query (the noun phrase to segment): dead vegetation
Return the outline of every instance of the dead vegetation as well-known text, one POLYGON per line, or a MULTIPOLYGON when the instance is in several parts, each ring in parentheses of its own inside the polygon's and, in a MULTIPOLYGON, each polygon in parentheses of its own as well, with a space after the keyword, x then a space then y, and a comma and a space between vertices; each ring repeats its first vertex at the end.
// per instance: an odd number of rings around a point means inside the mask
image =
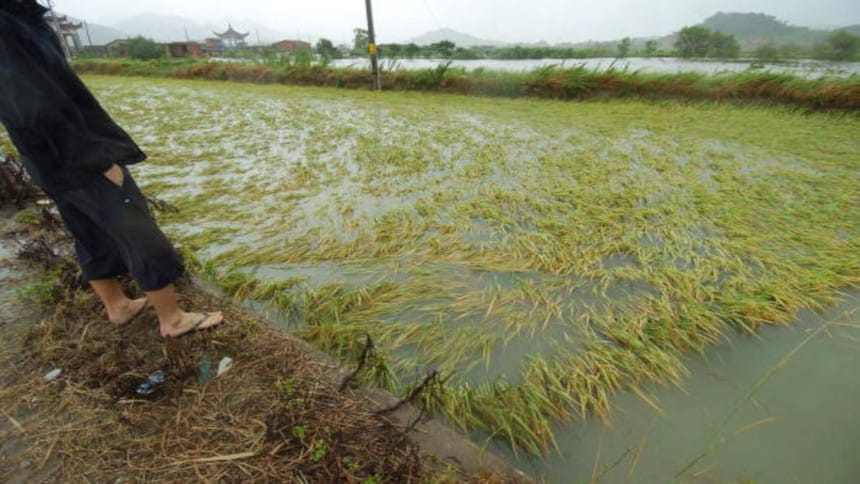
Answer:
MULTIPOLYGON (((384 418, 375 414, 369 403, 342 393, 325 376, 331 369, 320 365, 294 341, 234 308, 227 308, 228 325, 221 329, 165 343, 157 336, 154 314, 146 314, 127 328, 114 328, 104 321, 98 302, 88 293, 71 290, 67 300, 58 302, 54 312, 32 331, 26 343, 27 358, 17 369, 21 382, 2 391, 1 412, 16 419, 23 428, 14 430, 31 445, 31 461, 45 462, 52 455, 62 460, 61 475, 99 481, 110 474, 144 481, 241 480, 380 482, 419 482, 423 473, 416 449, 404 444, 400 431, 384 418), (228 373, 198 385, 203 360, 216 361, 228 355, 238 362, 228 373), (137 387, 158 369, 167 375, 164 386, 145 398, 136 394, 137 387), (64 370, 59 382, 43 382, 39 376, 54 367, 64 370)), ((188 287, 181 288, 187 304, 210 307, 222 304, 188 287)))
POLYGON ((8 154, 4 155, 0 155, 0 201, 3 204, 12 204, 19 207, 26 201, 34 199, 39 194, 39 190, 29 182, 29 179, 21 164, 17 162, 16 158, 11 155, 8 154))

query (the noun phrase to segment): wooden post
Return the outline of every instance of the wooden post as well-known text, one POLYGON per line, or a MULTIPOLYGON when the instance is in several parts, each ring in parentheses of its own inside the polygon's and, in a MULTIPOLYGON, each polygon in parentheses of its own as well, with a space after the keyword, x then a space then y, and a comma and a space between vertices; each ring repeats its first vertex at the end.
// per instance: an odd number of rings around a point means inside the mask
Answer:
POLYGON ((374 79, 374 88, 377 90, 381 90, 381 80, 378 65, 378 52, 375 37, 371 0, 365 0, 368 26, 368 51, 370 55, 372 72, 374 79))

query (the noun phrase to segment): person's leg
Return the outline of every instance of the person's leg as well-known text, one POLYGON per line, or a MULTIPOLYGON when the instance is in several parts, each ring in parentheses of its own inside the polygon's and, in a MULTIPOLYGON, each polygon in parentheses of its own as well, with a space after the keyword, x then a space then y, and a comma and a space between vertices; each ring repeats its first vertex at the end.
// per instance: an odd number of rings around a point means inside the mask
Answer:
POLYGON ((109 320, 116 325, 123 325, 128 323, 146 307, 146 298, 131 299, 126 296, 116 277, 128 271, 123 262, 117 246, 109 236, 84 213, 69 201, 68 193, 51 195, 67 230, 72 235, 78 262, 84 275, 102 302, 109 320))
POLYGON ((120 203, 115 217, 105 218, 105 225, 109 227, 109 231, 117 240, 132 275, 155 309, 158 316, 161 335, 165 337, 175 337, 197 329, 202 329, 217 325, 223 321, 223 316, 220 312, 208 313, 186 312, 180 307, 173 282, 184 272, 184 267, 175 249, 157 225, 149 212, 145 199, 126 167, 106 173, 105 183, 109 185, 106 189, 108 193, 115 189, 121 194, 120 203))
MULTIPOLYGON (((86 220, 85 228, 98 233, 98 237, 83 237, 89 246, 98 245, 93 240, 109 245, 122 266, 121 272, 130 272, 155 309, 159 319, 160 331, 163 336, 175 337, 192 330, 213 326, 224 320, 220 312, 204 314, 183 311, 179 305, 173 283, 183 272, 184 268, 173 247, 159 229, 148 210, 145 200, 128 171, 123 167, 120 171, 121 178, 115 178, 116 170, 112 170, 110 179, 106 176, 97 178, 92 187, 63 194, 64 201, 76 212, 80 212, 86 220)), ((121 289, 116 281, 110 282, 111 277, 87 277, 110 313, 109 305, 119 302, 119 307, 125 303, 120 300, 121 289)), ((74 232, 77 246, 81 250, 81 240, 74 232)), ((133 308, 139 300, 133 300, 133 308)))
POLYGON ((147 298, 131 299, 126 296, 116 278, 111 279, 89 280, 90 284, 102 302, 106 310, 109 320, 116 325, 123 325, 128 323, 143 310, 147 302, 147 298))
POLYGON ((174 285, 170 284, 162 289, 146 292, 147 297, 154 307, 158 316, 160 328, 160 334, 164 337, 176 337, 193 330, 202 329, 217 325, 223 321, 223 316, 221 312, 207 313, 203 314, 183 311, 178 303, 174 285))

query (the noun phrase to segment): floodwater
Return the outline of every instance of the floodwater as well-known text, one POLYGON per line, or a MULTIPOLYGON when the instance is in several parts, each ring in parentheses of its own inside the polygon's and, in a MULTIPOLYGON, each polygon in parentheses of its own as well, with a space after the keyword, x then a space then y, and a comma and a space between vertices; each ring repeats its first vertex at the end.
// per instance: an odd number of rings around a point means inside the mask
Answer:
POLYGON ((688 363, 691 374, 682 388, 652 388, 653 402, 660 410, 630 394, 621 394, 614 400, 616 412, 610 424, 598 421, 578 422, 556 429, 561 454, 553 453, 542 459, 518 456, 497 443, 490 445, 525 470, 551 483, 606 482, 665 483, 669 482, 860 483, 860 315, 860 291, 854 291, 839 304, 823 312, 804 311, 789 328, 768 327, 757 336, 741 335, 732 338, 732 344, 710 350, 704 357, 693 358, 688 363))
MULTIPOLYGON (((753 60, 731 62, 696 60, 687 60, 676 58, 628 58, 624 59, 604 58, 593 58, 589 59, 565 59, 501 60, 486 59, 474 60, 453 60, 451 66, 471 71, 479 68, 496 71, 523 72, 554 65, 568 67, 584 66, 590 69, 603 70, 611 68, 621 70, 663 73, 694 72, 713 74, 721 72, 741 72, 749 70, 753 60)), ((836 62, 809 60, 799 60, 790 62, 764 63, 760 71, 787 73, 813 78, 824 76, 839 76, 860 75, 860 62, 836 62)), ((434 68, 448 61, 443 59, 391 59, 382 61, 382 68, 386 70, 412 70, 434 68)), ((340 59, 332 62, 335 67, 352 67, 365 69, 369 68, 369 60, 361 59, 340 59)))

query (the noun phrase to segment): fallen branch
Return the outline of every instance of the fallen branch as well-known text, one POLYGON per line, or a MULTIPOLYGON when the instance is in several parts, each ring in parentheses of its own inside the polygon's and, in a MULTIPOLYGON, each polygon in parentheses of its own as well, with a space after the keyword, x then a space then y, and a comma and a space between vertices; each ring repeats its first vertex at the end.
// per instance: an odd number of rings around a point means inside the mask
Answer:
POLYGON ((347 376, 340 385, 339 389, 340 393, 352 383, 360 372, 365 368, 370 355, 374 348, 373 342, 369 334, 365 334, 366 339, 365 344, 359 357, 357 366, 354 371, 347 376))
POLYGON ((421 383, 415 386, 407 397, 401 400, 396 404, 390 407, 382 409, 376 412, 379 415, 393 412, 401 408, 408 403, 413 403, 418 396, 427 389, 434 386, 439 386, 441 383, 439 376, 438 371, 432 370, 424 379, 421 383))

